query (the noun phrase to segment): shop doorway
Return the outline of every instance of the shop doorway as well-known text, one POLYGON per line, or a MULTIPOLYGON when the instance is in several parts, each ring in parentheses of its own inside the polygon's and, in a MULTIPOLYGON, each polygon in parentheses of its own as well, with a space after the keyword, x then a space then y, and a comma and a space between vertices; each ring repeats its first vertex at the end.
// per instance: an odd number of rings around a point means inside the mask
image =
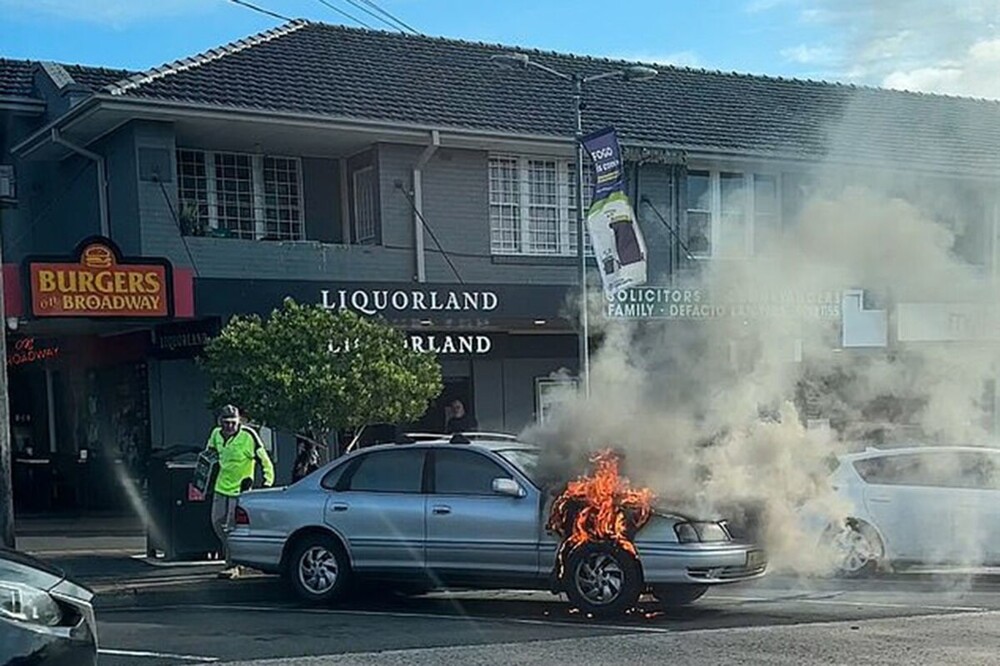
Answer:
POLYGON ((473 395, 473 386, 471 378, 447 378, 443 380, 444 387, 438 398, 432 402, 422 418, 411 426, 409 430, 417 432, 444 433, 446 428, 447 406, 454 400, 461 400, 469 413, 475 415, 473 395))

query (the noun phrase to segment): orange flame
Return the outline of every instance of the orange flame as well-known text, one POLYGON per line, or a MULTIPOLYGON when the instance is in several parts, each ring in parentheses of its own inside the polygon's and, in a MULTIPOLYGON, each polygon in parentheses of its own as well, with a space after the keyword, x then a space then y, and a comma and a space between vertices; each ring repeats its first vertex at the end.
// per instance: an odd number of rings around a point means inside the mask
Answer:
POLYGON ((632 539, 635 533, 648 522, 652 512, 653 493, 649 488, 633 489, 628 479, 619 474, 620 456, 610 448, 595 453, 590 460, 593 467, 592 473, 569 483, 566 490, 554 501, 546 528, 560 535, 564 539, 557 555, 559 575, 563 574, 566 557, 577 547, 588 542, 611 542, 637 558, 637 552, 632 539))

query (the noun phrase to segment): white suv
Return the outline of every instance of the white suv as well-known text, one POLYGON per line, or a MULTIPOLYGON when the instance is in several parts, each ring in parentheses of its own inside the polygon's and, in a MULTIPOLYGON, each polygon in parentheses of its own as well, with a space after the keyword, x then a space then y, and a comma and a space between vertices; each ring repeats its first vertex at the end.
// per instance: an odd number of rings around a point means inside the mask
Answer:
POLYGON ((850 504, 849 518, 843 527, 827 527, 822 539, 836 547, 839 569, 846 575, 867 574, 887 564, 929 563, 979 565, 1000 563, 1000 448, 923 446, 891 449, 873 449, 842 456, 830 479, 834 490, 850 504))

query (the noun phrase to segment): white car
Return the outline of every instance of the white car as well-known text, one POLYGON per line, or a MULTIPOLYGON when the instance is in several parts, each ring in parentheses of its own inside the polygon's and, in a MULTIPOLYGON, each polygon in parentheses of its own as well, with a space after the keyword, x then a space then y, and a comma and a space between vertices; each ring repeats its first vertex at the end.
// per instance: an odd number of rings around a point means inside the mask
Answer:
POLYGON ((1000 563, 1000 449, 951 446, 923 446, 906 448, 880 449, 870 448, 863 452, 841 456, 830 478, 834 490, 850 507, 846 523, 841 526, 827 526, 822 535, 823 544, 834 547, 840 574, 863 575, 884 567, 923 563, 934 564, 987 565, 1000 563))

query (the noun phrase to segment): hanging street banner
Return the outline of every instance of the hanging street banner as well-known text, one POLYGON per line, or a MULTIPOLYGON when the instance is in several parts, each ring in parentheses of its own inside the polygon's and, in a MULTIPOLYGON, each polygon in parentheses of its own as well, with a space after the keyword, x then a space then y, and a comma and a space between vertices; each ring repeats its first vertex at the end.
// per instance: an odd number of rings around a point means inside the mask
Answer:
POLYGON ((587 225, 606 294, 610 297, 621 289, 644 285, 647 280, 647 250, 632 207, 624 190, 624 169, 620 148, 614 128, 607 128, 582 138, 581 142, 590 157, 594 172, 594 195, 587 217, 587 225))

